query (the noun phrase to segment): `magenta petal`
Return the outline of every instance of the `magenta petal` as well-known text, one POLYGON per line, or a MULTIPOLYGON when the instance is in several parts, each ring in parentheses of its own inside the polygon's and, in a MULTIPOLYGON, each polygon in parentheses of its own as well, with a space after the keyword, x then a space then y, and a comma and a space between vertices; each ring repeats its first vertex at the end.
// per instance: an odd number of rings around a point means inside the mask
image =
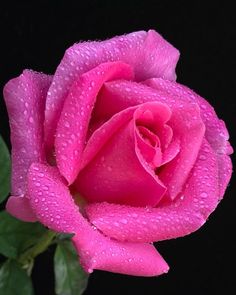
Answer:
POLYGON ((150 76, 161 77, 168 80, 176 80, 175 68, 179 58, 179 51, 175 48, 169 43, 159 34, 153 30, 149 30, 146 39, 144 43, 144 57, 138 69, 141 71, 139 80, 144 80, 146 76, 150 76))
POLYGON ((129 122, 132 118, 135 111, 137 107, 130 107, 132 108, 128 108, 123 111, 116 114, 108 121, 103 124, 93 132, 86 145, 82 156, 80 167, 81 170, 96 156, 101 149, 109 140, 121 127, 129 122))
MULTIPOLYGON (((186 96, 178 97, 171 92, 156 90, 141 84, 130 81, 110 81, 104 86, 98 98, 95 110, 97 117, 109 117, 125 108, 148 102, 157 102, 166 103, 172 112, 172 115, 168 123, 171 128, 176 138, 180 140, 180 151, 171 163, 167 163, 159 175, 164 184, 168 187, 168 192, 171 198, 174 199, 181 189, 195 161, 204 135, 205 129, 203 122, 200 115, 200 111, 197 103, 192 101, 190 96, 186 96), (108 106, 105 108, 101 107, 104 105, 108 106)), ((163 133, 163 140, 165 134, 170 133, 169 128, 167 132, 163 133)))
MULTIPOLYGON (((159 135, 161 138, 163 137, 160 130, 163 130, 166 122, 171 118, 171 112, 169 108, 166 104, 155 102, 151 102, 140 105, 137 109, 134 114, 134 121, 135 145, 136 153, 142 163, 144 159, 151 167, 156 168, 161 164, 162 160, 162 154, 161 147, 163 142, 159 140, 159 135)), ((144 163, 144 169, 146 169, 146 165, 144 163)))
POLYGON ((172 114, 172 116, 168 123, 172 127, 173 133, 180 141, 180 150, 177 156, 170 162, 166 164, 158 175, 161 181, 167 186, 168 190, 168 194, 172 200, 174 199, 182 189, 183 185, 187 179, 192 168, 196 160, 204 136, 205 130, 205 126, 202 121, 200 116, 199 107, 195 104, 190 104, 182 109, 181 104, 179 108, 176 107, 172 114))
POLYGON ((80 256, 80 261, 83 267, 87 272, 91 273, 93 269, 103 270, 118 273, 139 276, 156 276, 168 272, 169 268, 167 264, 157 251, 154 246, 146 243, 134 243, 126 242, 124 243, 106 238, 95 230, 93 236, 90 236, 90 245, 82 245, 80 238, 82 237, 76 236, 72 238, 72 239, 77 250, 80 256), (95 235, 99 235, 99 243, 97 240, 93 240, 95 235))
POLYGON ((70 194, 69 190, 64 183, 56 168, 51 167, 41 164, 33 164, 29 170, 28 181, 29 200, 39 221, 51 229, 60 232, 71 233, 75 233, 73 240, 79 255, 81 263, 84 268, 87 272, 91 272, 95 269, 99 269, 133 275, 148 276, 154 276, 168 271, 168 266, 152 245, 147 244, 125 243, 112 240, 104 236, 95 228, 80 214, 79 209, 75 204, 70 194))
POLYGON ((99 146, 100 150, 93 159, 89 163, 79 174, 75 184, 80 194, 86 199, 93 202, 103 201, 140 206, 155 206, 166 191, 165 187, 155 174, 154 170, 150 168, 144 159, 138 147, 135 135, 136 125, 136 119, 141 118, 142 113, 152 112, 155 120, 159 113, 159 118, 155 121, 163 124, 170 116, 170 110, 166 105, 158 103, 146 103, 137 107, 135 111, 133 120, 127 121, 127 112, 124 111, 113 117, 104 125, 95 131, 96 137, 104 138, 104 132, 111 131, 110 137, 106 134, 107 141, 102 148, 99 146), (123 127, 117 118, 121 120, 123 116, 123 127), (147 196, 146 191, 148 186, 150 192, 147 196), (109 128, 109 125, 112 125, 114 129, 109 128), (115 122, 119 124, 116 127, 114 124, 115 122))
MULTIPOLYGON (((129 107, 144 103, 151 102, 159 102, 167 104, 170 109, 171 109, 172 113, 176 108, 179 109, 181 105, 183 109, 190 104, 194 104, 190 97, 186 96, 182 98, 178 97, 170 91, 157 90, 147 86, 141 83, 137 83, 132 81, 127 81, 122 80, 118 81, 114 81, 106 82, 103 87, 99 94, 96 104, 95 108, 94 113, 98 118, 108 118, 112 116, 116 113, 121 111, 129 107)), ((160 79, 164 81, 166 80, 160 79)))
POLYGON ((161 79, 151 79, 146 81, 145 80, 145 84, 159 91, 164 91, 167 93, 171 93, 175 98, 175 99, 179 101, 179 104, 184 101, 188 101, 189 103, 194 102, 198 104, 200 108, 201 112, 201 116, 204 123, 206 127, 206 138, 211 145, 214 150, 218 153, 227 153, 228 142, 229 136, 228 132, 223 121, 218 118, 215 112, 213 107, 203 98, 187 87, 177 83, 161 79))
POLYGON ((157 32, 151 30, 148 33, 144 31, 137 32, 117 37, 101 42, 85 42, 76 44, 68 49, 56 71, 52 84, 48 93, 46 107, 46 122, 45 126, 46 140, 47 144, 52 145, 57 124, 65 99, 72 84, 77 80, 79 76, 104 62, 119 61, 125 62, 134 68, 135 76, 137 80, 142 80, 154 77, 164 77, 171 80, 175 79, 175 67, 179 57, 179 52, 159 35, 157 32))
POLYGON ((28 198, 24 196, 10 196, 8 200, 7 199, 6 209, 10 214, 17 218, 27 222, 33 222, 37 221, 37 218, 33 212, 29 202, 28 198))
POLYGON ((43 146, 43 127, 45 102, 46 94, 51 82, 51 77, 46 75, 27 70, 25 70, 20 76, 9 81, 4 88, 4 96, 6 103, 9 117, 11 132, 12 156, 12 185, 11 192, 14 196, 21 195, 25 193, 27 171, 32 162, 37 161, 41 161, 45 158, 43 146))
POLYGON ((150 132, 151 131, 146 128, 141 126, 142 127, 136 127, 135 137, 136 141, 136 148, 140 151, 140 155, 148 164, 154 168, 158 167, 161 163, 162 161, 162 155, 161 150, 159 146, 159 141, 158 137, 154 134, 150 132))
POLYGON ((153 173, 143 167, 147 164, 139 157, 137 157, 135 149, 135 140, 130 136, 131 132, 130 124, 120 129, 108 142, 88 165, 80 172, 76 181, 76 186, 78 190, 85 199, 95 202, 98 201, 104 201, 127 204, 131 204, 135 206, 149 205, 151 206, 155 205, 166 190, 163 185, 153 173), (146 194, 146 188, 149 187, 150 191, 149 195, 146 194))
POLYGON ((67 180, 70 185, 75 179, 80 168, 81 157, 87 133, 89 122, 97 94, 105 81, 112 79, 120 79, 118 78, 132 79, 133 75, 132 70, 129 65, 119 62, 111 62, 102 64, 81 76, 73 85, 65 102, 58 124, 55 142, 55 148, 57 164, 61 173, 67 180))
POLYGON ((169 162, 174 159, 179 152, 180 150, 180 140, 178 139, 174 139, 165 150, 163 153, 162 161, 162 165, 163 165, 169 162))
POLYGON ((200 111, 201 117, 206 127, 205 137, 208 141, 213 149, 217 153, 218 167, 220 196, 222 197, 224 193, 231 176, 232 172, 232 164, 230 158, 226 155, 230 155, 233 151, 228 141, 229 135, 227 129, 224 122, 218 118, 215 112, 213 107, 203 98, 198 95, 193 91, 186 87, 180 84, 161 79, 150 79, 144 83, 148 85, 159 91, 165 91, 167 95, 170 91, 179 101, 180 104, 183 101, 196 102, 200 107, 200 111))
POLYGON ((173 202, 169 206, 165 206, 158 208, 138 208, 105 203, 90 204, 86 208, 86 212, 91 222, 106 235, 121 241, 144 242, 150 242, 180 237, 188 234, 196 230, 203 225, 210 214, 217 206, 219 194, 218 189, 218 182, 216 176, 218 172, 216 157, 209 144, 204 140, 197 160, 186 186, 181 195, 173 202))
POLYGON ((222 155, 218 155, 218 159, 219 181, 219 195, 220 199, 223 197, 228 184, 232 174, 232 162, 229 156, 224 154, 222 155))
POLYGON ((63 232, 76 232, 77 228, 83 227, 86 222, 80 214, 79 212, 79 208, 75 205, 68 188, 65 184, 65 180, 61 176, 56 168, 37 163, 33 163, 29 169, 28 180, 28 195, 30 203, 39 221, 48 227, 56 231, 63 232))

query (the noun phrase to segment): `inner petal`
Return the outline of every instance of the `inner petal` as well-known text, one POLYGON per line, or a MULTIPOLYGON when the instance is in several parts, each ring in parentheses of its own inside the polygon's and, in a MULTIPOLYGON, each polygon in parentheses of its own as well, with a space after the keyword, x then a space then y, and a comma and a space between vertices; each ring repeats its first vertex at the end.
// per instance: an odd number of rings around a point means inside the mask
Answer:
POLYGON ((135 138, 136 142, 137 154, 141 157, 140 161, 145 160, 149 165, 153 169, 154 169, 160 166, 162 162, 162 152, 168 144, 172 137, 172 133, 171 129, 165 123, 169 120, 171 116, 171 112, 168 106, 162 103, 156 102, 152 102, 145 104, 141 105, 135 112, 134 116, 135 120, 135 138))
POLYGON ((160 146, 160 142, 158 136, 156 135, 145 127, 143 126, 136 126, 136 139, 138 147, 146 161, 154 168, 158 167, 161 164, 162 160, 162 154, 160 146))
POLYGON ((83 168, 80 172, 75 183, 78 192, 89 202, 100 202, 104 201, 112 203, 127 204, 135 206, 156 206, 164 194, 166 189, 155 173, 155 168, 161 161, 161 152, 159 138, 150 130, 144 126, 137 126, 138 118, 145 116, 151 111, 153 117, 149 114, 150 128, 152 120, 157 123, 162 124, 170 117, 170 111, 166 105, 159 103, 146 103, 133 110, 133 116, 128 120, 126 112, 118 114, 105 123, 107 132, 110 130, 109 125, 116 128, 116 132, 110 132, 110 136, 106 135, 106 140, 102 142, 99 140, 94 140, 104 137, 104 128, 102 126, 96 130, 89 140, 93 142, 92 146, 96 149, 96 153, 92 152, 93 156, 86 152, 83 168), (148 144, 139 133, 142 132, 144 137, 146 136, 150 142, 148 144), (116 119, 123 116, 123 126, 116 119), (145 190, 149 187, 149 193, 145 190), (160 115, 156 119, 158 112, 160 115), (149 159, 145 158, 147 154, 149 159), (89 156, 89 163, 87 160, 89 156))
POLYGON ((155 148, 160 146, 160 142, 158 136, 156 135, 147 128, 143 126, 137 126, 137 129, 138 133, 144 142, 148 145, 155 148))

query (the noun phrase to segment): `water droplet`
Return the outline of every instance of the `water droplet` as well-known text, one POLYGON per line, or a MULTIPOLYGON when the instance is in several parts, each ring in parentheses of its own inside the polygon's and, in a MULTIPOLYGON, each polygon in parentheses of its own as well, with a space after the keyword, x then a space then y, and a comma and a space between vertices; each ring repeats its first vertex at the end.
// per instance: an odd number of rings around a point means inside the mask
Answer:
POLYGON ((34 121, 33 117, 30 117, 29 120, 30 123, 33 123, 34 121))
POLYGON ((66 128, 70 128, 70 124, 67 120, 66 122, 65 120, 64 125, 66 128))
POLYGON ((201 160, 206 160, 206 156, 204 155, 200 155, 199 158, 201 160))
POLYGON ((203 198, 207 198, 208 194, 205 192, 203 192, 199 195, 203 198))
POLYGON ((134 213, 130 214, 133 216, 131 217, 137 218, 138 216, 138 214, 134 213))
POLYGON ((125 218, 121 219, 121 221, 123 224, 127 224, 128 223, 127 219, 123 219, 125 218))

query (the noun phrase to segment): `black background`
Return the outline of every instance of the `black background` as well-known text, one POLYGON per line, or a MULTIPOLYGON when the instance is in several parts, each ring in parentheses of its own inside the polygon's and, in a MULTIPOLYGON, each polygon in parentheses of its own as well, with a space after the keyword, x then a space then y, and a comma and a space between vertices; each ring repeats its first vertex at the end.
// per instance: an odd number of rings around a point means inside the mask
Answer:
MULTIPOLYGON (((177 81, 187 85, 206 98, 215 108, 219 116, 226 121, 231 137, 231 142, 235 145, 235 114, 236 110, 235 55, 236 49, 235 16, 233 7, 226 0, 222 3, 214 1, 205 2, 193 1, 113 1, 95 1, 89 0, 79 1, 61 1, 11 1, 1 2, 0 7, 1 52, 0 69, 1 89, 9 79, 20 74, 24 68, 30 68, 47 73, 53 73, 62 57, 66 48, 78 41, 83 40, 102 39, 138 30, 153 28, 159 32, 181 52, 181 57, 177 69, 177 81)), ((158 243, 157 247, 171 267, 169 273, 160 277, 148 278, 133 277, 98 271, 91 275, 89 285, 85 295, 94 294, 180 294, 184 295, 191 294, 234 294, 236 290, 235 285, 235 272, 230 268, 234 266, 235 252, 235 245, 234 241, 235 229, 235 182, 232 180, 224 199, 205 225, 197 232, 187 237, 158 243)), ((38 258, 32 275, 37 295, 54 295, 53 287, 52 248, 46 253, 38 258)), ((9 127, 5 107, 1 96, 0 103, 0 132, 9 144, 9 127)))

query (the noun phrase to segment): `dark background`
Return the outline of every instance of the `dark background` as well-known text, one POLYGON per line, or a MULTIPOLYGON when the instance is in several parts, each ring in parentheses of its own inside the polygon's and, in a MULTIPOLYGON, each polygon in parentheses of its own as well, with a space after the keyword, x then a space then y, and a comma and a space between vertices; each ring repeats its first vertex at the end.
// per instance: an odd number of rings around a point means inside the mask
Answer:
MULTIPOLYGON (((236 110, 235 55, 236 50, 235 17, 235 10, 225 1, 219 4, 215 1, 204 2, 194 1, 129 1, 91 1, 58 1, 3 1, 0 5, 1 54, 0 67, 0 78, 1 88, 11 78, 20 74, 24 68, 30 68, 47 73, 54 72, 64 53, 65 49, 77 41, 109 38, 113 36, 138 30, 153 28, 159 32, 181 52, 181 57, 177 69, 178 81, 192 88, 208 100, 215 108, 217 113, 227 124, 231 137, 231 142, 235 145, 235 114, 236 110)), ((160 252, 169 264, 171 268, 167 275, 151 278, 144 278, 121 275, 106 272, 96 271, 91 275, 89 285, 85 295, 94 294, 171 294, 208 294, 234 294, 236 290, 235 285, 235 272, 230 269, 234 267, 235 251, 234 237, 235 233, 235 181, 232 180, 225 197, 207 223, 197 232, 187 237, 169 241, 161 242, 157 245, 160 252)), ((36 295, 54 295, 53 287, 52 248, 37 259, 33 274, 33 278, 36 291, 36 295)), ((0 101, 0 132, 9 144, 9 127, 4 103, 1 96, 0 101)))

